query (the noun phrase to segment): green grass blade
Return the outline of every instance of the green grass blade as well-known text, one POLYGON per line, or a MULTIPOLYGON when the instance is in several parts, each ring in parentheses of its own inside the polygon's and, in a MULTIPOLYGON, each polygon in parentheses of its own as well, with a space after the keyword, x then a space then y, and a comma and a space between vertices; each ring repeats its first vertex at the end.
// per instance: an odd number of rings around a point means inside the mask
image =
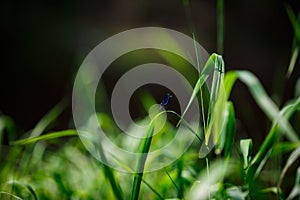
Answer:
POLYGON ((299 53, 299 46, 296 46, 293 51, 292 55, 290 59, 288 70, 286 74, 286 76, 288 79, 291 75, 294 69, 299 53))
POLYGON ((122 194, 123 194, 120 186, 114 174, 113 169, 103 164, 103 171, 106 178, 109 182, 113 191, 115 198, 119 200, 119 199, 121 200, 123 199, 122 194))
MULTIPOLYGON (((15 195, 11 194, 10 193, 1 191, 0 194, 1 199, 3 196, 4 195, 6 195, 10 197, 10 199, 14 198, 18 200, 23 200, 23 199, 15 195)), ((5 199, 7 199, 6 197, 5 199)))
POLYGON ((206 145, 208 145, 209 140, 211 132, 211 128, 213 128, 214 138, 214 143, 217 143, 218 141, 223 128, 224 128, 224 120, 223 122, 224 113, 226 102, 226 97, 224 83, 224 75, 225 69, 224 62, 221 56, 217 55, 216 54, 215 61, 215 65, 213 77, 213 81, 211 91, 210 101, 209 106, 207 122, 206 126, 207 128, 205 131, 206 145))
POLYGON ((296 83, 295 90, 295 96, 296 98, 300 97, 300 76, 296 83))
POLYGON ((217 26, 218 24, 217 33, 217 44, 218 54, 223 54, 224 46, 224 0, 218 0, 217 3, 217 26))
POLYGON ((141 183, 141 182, 143 178, 143 173, 147 157, 148 151, 149 153, 152 137, 154 131, 154 127, 153 123, 150 123, 149 127, 147 130, 146 135, 147 137, 143 139, 140 147, 139 152, 141 154, 139 158, 136 171, 137 171, 134 178, 132 190, 132 194, 131 199, 134 200, 138 200, 140 191, 141 183))
POLYGON ((251 162, 252 154, 252 139, 244 139, 240 141, 240 147, 243 158, 244 164, 244 169, 246 169, 250 163, 251 162))
POLYGON ((238 77, 237 73, 235 72, 237 71, 230 71, 226 73, 224 79, 224 84, 226 92, 226 98, 229 99, 233 86, 235 83, 238 77))
MULTIPOLYGON (((257 171, 259 167, 267 155, 268 158, 268 156, 270 151, 274 145, 277 141, 280 133, 279 125, 278 123, 274 123, 271 129, 259 150, 253 159, 250 165, 247 174, 248 172, 248 178, 253 179, 255 174, 257 174, 257 171)), ((280 115, 286 118, 288 120, 295 111, 300 109, 300 98, 298 98, 298 99, 293 102, 292 102, 287 105, 280 111, 280 115)))
POLYGON ((285 3, 285 7, 291 23, 293 27, 295 34, 298 39, 299 42, 300 40, 300 24, 295 15, 290 5, 286 4, 285 3))
MULTIPOLYGON (((122 161, 118 158, 114 156, 113 156, 117 163, 121 166, 128 172, 132 174, 136 173, 133 171, 135 170, 133 170, 122 161)), ((142 182, 150 188, 157 197, 158 199, 162 199, 162 200, 164 199, 160 193, 159 195, 159 192, 152 187, 150 183, 149 183, 144 179, 142 179, 142 182)))
POLYGON ((275 144, 272 150, 272 155, 270 156, 275 156, 281 154, 291 151, 300 146, 300 142, 296 143, 290 142, 283 142, 275 144))
POLYGON ((279 124, 280 128, 285 132, 287 138, 292 141, 295 142, 299 141, 299 139, 297 135, 285 117, 282 116, 279 112, 279 110, 274 102, 270 99, 259 81, 251 72, 245 71, 237 71, 238 78, 245 84, 246 84, 252 96, 258 105, 271 120, 279 124))
POLYGON ((299 11, 298 18, 297 20, 296 17, 293 12, 291 7, 290 7, 287 3, 285 7, 291 23, 293 27, 295 35, 294 38, 292 55, 290 59, 289 66, 287 71, 286 76, 288 79, 290 77, 293 71, 299 54, 300 36, 300 13, 299 11))
MULTIPOLYGON (((215 142, 218 142, 221 133, 224 127, 224 123, 223 119, 224 113, 226 106, 226 95, 224 83, 224 77, 225 67, 224 62, 221 56, 216 54, 212 54, 209 58, 205 65, 197 82, 195 86, 191 97, 188 104, 181 117, 183 118, 199 91, 202 92, 202 86, 207 86, 204 84, 213 70, 213 84, 212 82, 210 97, 207 120, 203 119, 204 128, 205 132, 205 143, 206 147, 201 147, 200 150, 199 156, 202 157, 203 151, 202 153, 203 148, 205 149, 204 154, 205 154, 211 150, 211 147, 208 147, 209 139, 213 128, 215 142)), ((202 115, 204 119, 205 117, 204 110, 206 109, 202 107, 202 115)), ((201 106, 203 106, 203 99, 201 99, 201 106)), ((177 128, 181 121, 181 120, 177 123, 177 128)))
POLYGON ((223 82, 223 75, 221 75, 220 77, 219 75, 219 80, 218 85, 219 89, 216 102, 214 106, 213 121, 212 119, 213 125, 213 134, 214 142, 220 148, 219 150, 221 151, 223 149, 226 131, 227 116, 228 110, 227 112, 226 102, 227 104, 226 97, 225 88, 223 82), (223 141, 221 140, 223 137, 223 141))
POLYGON ((33 197, 34 200, 38 200, 37 194, 36 193, 34 189, 29 184, 21 182, 22 181, 13 180, 12 181, 8 181, 7 184, 11 184, 12 185, 26 188, 30 193, 33 197))
POLYGON ((178 187, 173 179, 167 170, 165 170, 167 175, 171 181, 175 188, 177 192, 177 194, 178 194, 180 190, 179 191, 179 187, 178 187))
POLYGON ((70 136, 77 136, 77 130, 66 130, 62 131, 54 132, 46 134, 40 136, 32 137, 11 142, 11 145, 25 145, 35 143, 35 142, 49 140, 63 137, 70 136))
POLYGON ((59 103, 43 117, 36 125, 31 132, 30 137, 33 137, 41 135, 50 124, 54 122, 57 118, 63 111, 67 105, 67 101, 65 100, 63 100, 59 103))
POLYGON ((182 116, 175 112, 170 110, 169 110, 165 112, 170 113, 171 113, 178 117, 180 120, 180 121, 184 123, 184 124, 192 134, 196 136, 198 140, 202 143, 203 141, 197 133, 197 132, 192 129, 192 128, 188 123, 182 116))
POLYGON ((296 177, 295 183, 294 187, 291 192, 287 199, 288 200, 292 200, 297 198, 298 197, 299 199, 300 193, 300 167, 298 167, 296 177))
POLYGON ((235 125, 235 118, 234 107, 231 101, 227 103, 228 111, 228 115, 226 129, 225 145, 224 154, 225 158, 229 159, 230 157, 231 152, 233 144, 234 144, 235 125))
MULTIPOLYGON (((197 94, 200 90, 201 88, 205 83, 209 76, 210 72, 214 69, 215 65, 216 54, 212 54, 209 58, 205 65, 201 74, 193 90, 192 96, 191 96, 187 106, 181 116, 184 117, 185 114, 189 108, 195 98, 197 94)), ((178 126, 180 122, 180 120, 177 125, 178 126)))
POLYGON ((158 199, 162 200, 166 199, 164 198, 159 194, 160 193, 156 191, 148 182, 143 179, 142 178, 142 182, 149 187, 152 192, 156 195, 158 199))
POLYGON ((300 156, 300 146, 294 150, 290 155, 280 175, 280 178, 278 184, 278 188, 280 188, 282 182, 285 175, 287 171, 292 165, 300 156))

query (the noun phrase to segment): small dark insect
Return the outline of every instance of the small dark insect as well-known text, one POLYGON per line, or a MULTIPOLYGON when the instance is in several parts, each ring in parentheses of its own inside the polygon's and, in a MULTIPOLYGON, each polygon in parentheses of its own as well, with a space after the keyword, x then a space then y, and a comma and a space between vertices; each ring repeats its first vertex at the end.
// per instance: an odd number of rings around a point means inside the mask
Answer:
POLYGON ((167 93, 164 98, 162 102, 160 104, 160 109, 165 106, 169 104, 170 100, 171 97, 172 99, 172 95, 171 95, 168 93, 167 93))

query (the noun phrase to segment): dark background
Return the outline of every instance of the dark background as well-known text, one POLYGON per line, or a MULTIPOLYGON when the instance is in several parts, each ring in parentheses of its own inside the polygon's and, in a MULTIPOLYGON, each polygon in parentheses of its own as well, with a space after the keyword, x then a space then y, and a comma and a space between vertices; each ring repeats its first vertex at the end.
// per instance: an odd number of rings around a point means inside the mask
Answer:
MULTIPOLYGON (((146 26, 158 26, 177 30, 192 36, 182 0, 131 0, 91 1, 68 0, 64 1, 7 1, 2 1, 0 8, 1 22, 1 48, 0 111, 4 114, 12 117, 18 126, 25 130, 33 128, 40 118, 64 97, 71 97, 73 81, 77 69, 87 54, 102 41, 115 34, 128 29, 146 26)), ((270 95, 278 94, 286 99, 293 97, 295 82, 298 78, 300 73, 298 61, 290 80, 286 81, 285 76, 291 53, 293 30, 284 7, 284 2, 289 3, 297 14, 300 8, 298 0, 283 1, 273 0, 245 0, 239 1, 225 0, 225 33, 224 58, 227 70, 238 69, 246 69, 252 71, 261 81, 270 95)), ((191 8, 192 22, 196 28, 199 43, 210 53, 216 52, 217 46, 217 21, 216 0, 191 0, 191 8)), ((236 108, 237 116, 241 122, 240 126, 249 133, 267 133, 268 127, 263 113, 257 108, 245 86, 236 84, 232 97, 236 108)), ((71 109, 69 108, 61 128, 67 128, 71 117, 71 109)), ((259 140, 265 135, 258 135, 259 140)))

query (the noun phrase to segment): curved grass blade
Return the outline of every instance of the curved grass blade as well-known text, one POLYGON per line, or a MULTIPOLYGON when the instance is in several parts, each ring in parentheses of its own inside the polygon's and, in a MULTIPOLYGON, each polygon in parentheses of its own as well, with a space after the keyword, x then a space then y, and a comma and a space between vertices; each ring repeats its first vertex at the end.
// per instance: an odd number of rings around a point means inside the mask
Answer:
MULTIPOLYGON (((201 88, 205 83, 209 76, 209 75, 212 71, 212 70, 216 68, 216 58, 218 55, 213 53, 209 58, 205 65, 197 82, 195 86, 193 91, 192 96, 191 96, 186 108, 185 109, 182 115, 183 118, 184 116, 195 98, 198 93, 201 89, 201 88)), ((180 123, 180 120, 177 125, 177 128, 180 123)))
POLYGON ((237 73, 235 72, 237 71, 228 71, 230 72, 226 72, 224 79, 224 83, 226 92, 226 98, 229 99, 232 89, 232 88, 236 81, 238 77, 237 73))
POLYGON ((0 192, 1 196, 0 194, 0 197, 2 197, 2 195, 7 195, 11 198, 9 199, 14 198, 18 200, 23 200, 23 199, 15 195, 11 194, 7 192, 2 192, 4 191, 0 192))
POLYGON ((63 137, 70 136, 77 136, 77 130, 66 130, 62 131, 54 132, 46 134, 40 136, 32 137, 11 142, 11 145, 25 145, 35 143, 35 142, 49 140, 63 137))
POLYGON ((240 80, 247 85, 248 89, 249 89, 252 96, 256 102, 259 106, 264 112, 274 123, 278 123, 279 127, 286 133, 286 137, 290 140, 294 142, 300 141, 297 135, 287 120, 286 117, 283 117, 279 110, 273 101, 269 98, 267 94, 261 85, 259 81, 251 72, 245 71, 236 71, 237 75, 240 80))
POLYGON ((298 167, 296 177, 295 183, 294 187, 291 192, 287 199, 288 200, 290 200, 297 199, 295 198, 300 196, 300 167, 298 167))
POLYGON ((54 122, 57 118, 63 111, 66 107, 67 106, 67 102, 66 99, 65 99, 60 102, 51 110, 38 122, 31 132, 30 137, 33 137, 41 135, 50 124, 54 122))
MULTIPOLYGON (((261 146, 259 150, 253 159, 249 167, 247 174, 248 178, 253 179, 255 174, 258 174, 259 172, 258 168, 263 166, 261 166, 261 164, 270 154, 269 152, 277 141, 280 133, 280 129, 279 128, 280 125, 275 119, 272 127, 266 138, 261 146)), ((300 109, 300 96, 298 99, 293 102, 292 102, 287 105, 280 111, 280 115, 286 119, 289 119, 291 116, 295 111, 300 109)))
POLYGON ((11 180, 13 181, 8 181, 7 184, 9 184, 23 187, 27 189, 33 197, 35 199, 33 200, 38 200, 38 198, 36 192, 34 190, 29 184, 21 182, 16 180, 11 180))
POLYGON ((289 66, 286 75, 287 79, 288 78, 290 77, 293 71, 299 54, 300 36, 300 13, 299 11, 298 18, 297 20, 296 17, 291 7, 287 4, 286 3, 285 7, 291 23, 293 27, 294 31, 293 47, 292 54, 291 58, 290 59, 289 66))
POLYGON ((285 175, 287 171, 292 165, 300 156, 300 146, 294 150, 290 155, 280 175, 280 178, 278 184, 278 188, 280 188, 282 182, 285 175))

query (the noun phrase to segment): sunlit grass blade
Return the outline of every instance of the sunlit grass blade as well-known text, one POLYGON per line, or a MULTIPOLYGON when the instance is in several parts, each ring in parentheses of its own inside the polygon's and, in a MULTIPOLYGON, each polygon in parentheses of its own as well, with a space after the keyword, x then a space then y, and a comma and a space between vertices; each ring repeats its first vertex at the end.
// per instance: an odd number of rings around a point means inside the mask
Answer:
POLYGON ((226 102, 226 97, 224 83, 224 75, 225 69, 224 62, 221 56, 217 55, 216 55, 214 72, 213 75, 213 80, 211 89, 211 93, 209 106, 208 115, 205 133, 206 143, 207 146, 210 136, 211 132, 211 128, 213 128, 214 138, 214 143, 217 143, 219 139, 220 134, 221 134, 224 127, 223 119, 226 102))
MULTIPOLYGON (((213 121, 212 120, 213 126, 213 135, 214 143, 219 147, 219 151, 221 151, 223 149, 225 138, 226 131, 227 117, 228 111, 226 106, 227 100, 226 102, 226 97, 225 88, 223 82, 223 76, 219 76, 220 79, 218 83, 219 89, 217 100, 214 106, 213 121)), ((209 138, 209 137, 210 136, 206 137, 209 138)))
MULTIPOLYGON (((191 96, 186 108, 185 109, 182 114, 181 116, 184 117, 185 114, 189 108, 195 98, 197 94, 200 90, 201 88, 205 83, 209 76, 209 75, 214 68, 215 68, 215 64, 216 54, 212 54, 209 58, 205 65, 197 82, 193 90, 192 96, 191 96)), ((178 126, 180 122, 180 120, 177 125, 178 126)))
POLYGON ((77 130, 66 130, 62 131, 54 132, 46 134, 40 136, 32 137, 15 141, 11 142, 11 145, 25 145, 35 143, 35 142, 49 140, 63 137, 70 136, 77 136, 77 130))
MULTIPOLYGON (((184 117, 185 114, 198 93, 199 91, 202 95, 202 86, 206 86, 206 81, 213 70, 213 80, 210 93, 210 97, 208 110, 207 119, 205 119, 205 108, 203 108, 203 99, 201 94, 201 107, 203 120, 203 124, 205 133, 205 143, 206 147, 201 147, 199 154, 200 157, 210 151, 212 147, 208 147, 211 131, 215 132, 214 133, 214 138, 215 142, 218 142, 221 133, 225 123, 224 124, 223 118, 225 109, 226 101, 226 94, 224 84, 224 77, 225 67, 224 62, 221 56, 216 54, 212 54, 209 58, 203 69, 197 82, 195 86, 191 97, 188 104, 181 117, 184 117), (203 152, 203 148, 205 149, 203 152)), ((178 126, 181 121, 179 121, 177 125, 178 126)))
POLYGON ((136 168, 137 173, 135 174, 132 189, 131 199, 134 200, 138 200, 140 191, 141 183, 141 182, 143 178, 143 174, 146 161, 148 152, 149 152, 151 143, 152 137, 154 131, 154 127, 153 123, 150 123, 149 127, 147 130, 146 134, 146 138, 143 139, 141 145, 139 149, 140 156, 138 159, 137 170, 136 168))

